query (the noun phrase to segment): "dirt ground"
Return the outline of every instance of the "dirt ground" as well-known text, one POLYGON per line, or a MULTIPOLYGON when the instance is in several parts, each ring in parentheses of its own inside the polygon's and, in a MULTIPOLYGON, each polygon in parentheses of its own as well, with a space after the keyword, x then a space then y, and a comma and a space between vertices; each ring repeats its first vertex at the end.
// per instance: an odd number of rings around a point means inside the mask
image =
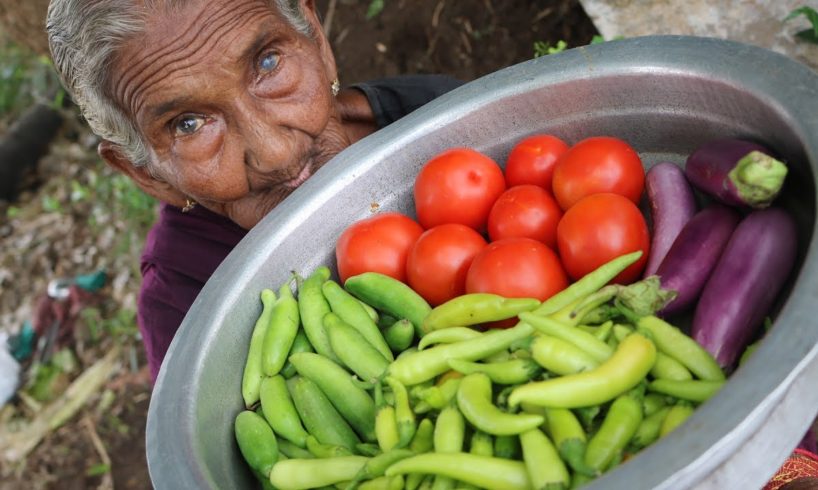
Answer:
MULTIPOLYGON (((371 0, 318 0, 318 4, 335 51, 342 83, 346 84, 381 77, 411 73, 445 73, 467 81, 534 57, 534 42, 554 44, 563 39, 569 47, 587 44, 597 32, 576 0, 385 0, 381 13, 372 19, 365 18, 371 0)), ((126 345, 122 366, 104 387, 114 397, 111 405, 99 409, 99 396, 65 425, 51 434, 20 464, 0 469, 0 490, 23 489, 58 489, 65 490, 91 488, 151 489, 146 463, 144 435, 151 386, 144 361, 138 340, 126 345), (96 471, 106 459, 110 460, 109 471, 96 471)), ((93 159, 93 139, 81 130, 66 131, 57 146, 60 151, 45 158, 51 164, 41 168, 41 174, 34 182, 43 189, 29 189, 14 206, 26 211, 27 207, 38 205, 50 183, 69 202, 69 194, 63 189, 68 167, 74 180, 94 183, 94 178, 89 178, 87 160, 93 159), (64 166, 63 158, 72 158, 79 164, 64 166)), ((41 252, 43 265, 33 270, 30 262, 17 261, 10 274, 22 277, 43 273, 50 268, 66 274, 82 272, 81 261, 72 261, 62 255, 105 254, 105 245, 95 238, 83 240, 92 251, 29 246, 27 258, 41 252)), ((115 271, 113 284, 102 291, 106 304, 102 311, 112 312, 133 301, 133 292, 138 288, 138 278, 128 271, 115 271)), ((70 230, 82 229, 90 217, 90 209, 77 206, 68 213, 70 230)), ((31 290, 17 290, 15 302, 32 302, 41 282, 24 282, 31 290)), ((11 243, 20 226, 0 221, 3 243, 11 243)), ((138 250, 130 250, 124 259, 133 268, 138 259, 138 250)), ((96 345, 98 355, 111 345, 104 341, 96 345)))

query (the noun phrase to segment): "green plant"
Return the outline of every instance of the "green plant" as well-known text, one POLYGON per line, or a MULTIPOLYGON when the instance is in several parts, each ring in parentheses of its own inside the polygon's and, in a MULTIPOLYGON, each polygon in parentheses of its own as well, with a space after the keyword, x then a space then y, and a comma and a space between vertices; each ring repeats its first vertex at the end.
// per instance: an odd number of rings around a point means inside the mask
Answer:
POLYGON ((550 43, 539 41, 534 42, 534 54, 535 58, 540 57, 546 55, 555 54, 564 51, 567 47, 567 43, 563 40, 559 40, 553 47, 550 43))
POLYGON ((142 191, 131 179, 106 167, 98 161, 95 168, 87 172, 84 180, 71 180, 70 203, 90 203, 92 207, 88 222, 91 232, 98 235, 107 226, 116 226, 118 230, 113 250, 116 255, 135 253, 142 243, 146 234, 156 217, 156 200, 142 191))
POLYGON ((104 318, 101 310, 94 307, 87 307, 80 311, 80 318, 87 328, 92 342, 98 342, 104 335, 116 338, 120 340, 135 339, 139 334, 136 322, 136 312, 128 308, 124 308, 117 311, 112 317, 104 318))
POLYGON ((0 117, 14 117, 34 103, 45 103, 56 107, 62 105, 65 94, 58 77, 49 58, 36 55, 25 49, 10 42, 0 42, 0 117))
POLYGON ((818 11, 811 7, 803 6, 793 10, 789 14, 784 20, 786 22, 801 16, 804 16, 810 23, 812 27, 798 32, 794 35, 803 40, 816 44, 818 44, 818 11))
POLYGON ((371 1, 367 10, 366 15, 367 20, 371 19, 375 17, 381 13, 384 7, 384 0, 371 0, 371 1))
MULTIPOLYGON (((539 41, 534 42, 534 56, 535 58, 546 55, 559 53, 569 48, 567 44, 564 40, 559 40, 554 46, 547 42, 539 41)), ((593 36, 588 45, 600 44, 609 41, 599 34, 593 36)), ((617 36, 609 40, 618 40, 623 39, 623 36, 617 36)))

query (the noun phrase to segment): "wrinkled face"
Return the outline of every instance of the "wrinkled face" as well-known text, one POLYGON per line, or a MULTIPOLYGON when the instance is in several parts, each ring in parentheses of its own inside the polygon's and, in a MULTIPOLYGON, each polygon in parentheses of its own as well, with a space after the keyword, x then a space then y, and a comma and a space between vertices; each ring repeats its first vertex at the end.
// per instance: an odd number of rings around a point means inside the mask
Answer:
MULTIPOLYGON (((150 16, 145 35, 130 41, 115 60, 111 91, 137 124, 151 150, 150 173, 158 182, 249 229, 333 155, 348 145, 329 87, 335 75, 335 65, 325 40, 297 33, 265 0, 195 0, 177 13, 158 12, 150 16)), ((310 1, 307 18, 321 31, 310 1)))

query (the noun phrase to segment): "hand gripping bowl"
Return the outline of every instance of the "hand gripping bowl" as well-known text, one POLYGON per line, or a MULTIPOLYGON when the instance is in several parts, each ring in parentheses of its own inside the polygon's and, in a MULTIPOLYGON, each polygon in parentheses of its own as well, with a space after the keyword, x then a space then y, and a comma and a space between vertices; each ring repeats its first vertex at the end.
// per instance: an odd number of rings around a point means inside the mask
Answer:
POLYGON ((588 486, 601 489, 760 488, 794 448, 818 411, 818 258, 813 245, 818 171, 818 74, 784 56, 756 47, 708 38, 659 36, 608 42, 524 62, 469 83, 345 150, 268 215, 233 251, 208 282, 185 319, 165 359, 151 400, 147 428, 147 451, 151 480, 157 489, 235 489, 257 487, 241 458, 233 434, 233 420, 242 407, 241 376, 253 323, 260 312, 259 290, 280 285, 293 269, 306 274, 321 264, 334 265, 334 244, 343 227, 372 213, 374 207, 413 214, 412 181, 425 160, 447 147, 468 145, 502 162, 513 143, 534 132, 554 133, 570 143, 594 134, 622 137, 637 149, 647 165, 665 159, 680 163, 699 143, 715 137, 742 136, 758 140, 777 150, 792 167, 780 203, 796 216, 800 232, 798 265, 778 306, 775 325, 758 350, 714 398, 700 407, 684 426, 588 486))

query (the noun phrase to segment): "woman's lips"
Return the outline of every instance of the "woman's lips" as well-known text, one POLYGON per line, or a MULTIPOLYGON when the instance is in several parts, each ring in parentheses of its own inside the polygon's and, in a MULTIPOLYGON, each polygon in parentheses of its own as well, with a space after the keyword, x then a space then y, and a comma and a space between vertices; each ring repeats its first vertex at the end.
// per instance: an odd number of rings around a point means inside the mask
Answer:
POLYGON ((297 176, 293 179, 284 183, 284 186, 292 189, 296 188, 302 184, 310 177, 312 173, 311 169, 312 165, 311 163, 307 163, 297 176))

